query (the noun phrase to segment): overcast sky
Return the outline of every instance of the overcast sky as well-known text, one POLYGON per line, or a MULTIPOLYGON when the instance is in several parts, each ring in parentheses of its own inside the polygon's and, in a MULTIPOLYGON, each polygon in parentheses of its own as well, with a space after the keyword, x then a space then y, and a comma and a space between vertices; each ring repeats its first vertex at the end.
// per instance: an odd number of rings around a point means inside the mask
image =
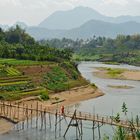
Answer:
POLYGON ((17 21, 22 21, 28 24, 29 25, 36 25, 46 18, 48 16, 57 10, 66 10, 71 9, 78 6, 83 6, 90 7, 94 9, 103 14, 110 16, 129 15, 140 15, 140 0, 0 0, 0 24, 10 24, 10 25, 16 22, 17 21))

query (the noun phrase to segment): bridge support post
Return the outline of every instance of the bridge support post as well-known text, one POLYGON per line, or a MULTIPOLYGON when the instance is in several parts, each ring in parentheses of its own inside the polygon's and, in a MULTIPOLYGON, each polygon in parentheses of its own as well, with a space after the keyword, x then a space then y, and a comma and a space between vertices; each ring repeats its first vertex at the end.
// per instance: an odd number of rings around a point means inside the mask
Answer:
POLYGON ((55 118, 55 138, 57 138, 57 111, 56 109, 55 118))
POLYGON ((100 126, 98 121, 98 130, 99 140, 101 140, 101 139, 100 126))
MULTIPOLYGON (((66 130, 64 134, 64 139, 70 127, 71 126, 76 127, 76 139, 78 140, 78 136, 79 137, 83 138, 81 137, 82 135, 82 129, 81 130, 80 132, 79 124, 78 120, 76 116, 76 110, 75 110, 73 115, 70 121, 66 130), (74 125, 73 123, 72 125, 72 121, 75 121, 74 125), (79 136, 78 134, 79 131, 79 136)), ((81 129, 82 127, 82 126, 81 124, 81 129)))
POLYGON ((61 115, 59 113, 59 137, 61 137, 61 115))
POLYGON ((82 119, 81 121, 81 135, 83 135, 83 130, 82 123, 82 119))
POLYGON ((46 122, 47 124, 46 119, 46 107, 44 110, 44 120, 45 130, 45 132, 47 127, 45 126, 47 125, 46 122))
POLYGON ((72 122, 76 115, 76 110, 75 110, 73 115, 71 119, 65 132, 63 137, 65 138, 66 135, 70 127, 72 122))
POLYGON ((95 122, 93 120, 93 128, 92 126, 93 134, 93 140, 95 140, 95 131, 94 133, 95 127, 95 122))
POLYGON ((36 128, 38 128, 38 103, 37 101, 36 110, 36 128))
POLYGON ((49 111, 49 120, 50 130, 51 128, 51 116, 49 111))

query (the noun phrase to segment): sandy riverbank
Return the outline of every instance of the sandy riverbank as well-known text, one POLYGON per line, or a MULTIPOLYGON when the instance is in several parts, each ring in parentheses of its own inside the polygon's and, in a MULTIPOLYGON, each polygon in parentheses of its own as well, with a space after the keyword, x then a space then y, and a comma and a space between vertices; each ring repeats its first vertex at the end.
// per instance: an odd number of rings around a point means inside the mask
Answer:
MULTIPOLYGON (((26 105, 31 106, 32 103, 33 108, 35 108, 37 103, 38 102, 39 106, 41 106, 41 105, 46 108, 50 110, 54 110, 58 108, 58 109, 61 108, 62 105, 66 107, 76 104, 82 101, 90 99, 99 97, 104 95, 100 90, 95 88, 90 85, 86 85, 86 86, 77 87, 72 89, 69 91, 65 91, 53 94, 51 94, 49 95, 50 99, 47 101, 37 101, 38 100, 32 99, 30 101, 30 97, 29 100, 27 97, 26 101, 24 98, 24 104, 28 104, 26 105)), ((18 101, 21 103, 22 105, 22 101, 18 101)))
POLYGON ((111 70, 110 72, 110 68, 106 68, 100 67, 102 68, 95 68, 98 70, 95 72, 93 72, 94 75, 101 78, 109 79, 113 79, 128 80, 133 80, 140 81, 140 71, 132 70, 122 69, 116 68, 118 69, 111 69, 111 70), (113 72, 114 70, 114 74, 113 72), (118 74, 117 72, 118 70, 118 74), (120 74, 119 72, 120 70, 120 74))
POLYGON ((9 121, 2 118, 0 118, 0 134, 2 134, 6 133, 14 127, 14 124, 10 122, 9 121))
MULTIPOLYGON (((73 105, 82 101, 90 99, 99 97, 105 95, 98 89, 94 88, 90 85, 86 85, 88 86, 85 86, 74 88, 69 91, 60 92, 60 93, 51 94, 50 96, 50 100, 46 101, 40 101, 34 98, 27 98, 23 100, 17 101, 22 105, 23 103, 29 106, 33 105, 31 106, 34 108, 36 108, 37 101, 40 107, 41 104, 44 108, 47 108, 51 110, 58 108, 59 109, 63 104, 66 107, 73 105)), ((13 127, 13 124, 4 119, 0 119, 0 134, 7 132, 13 127)), ((22 115, 22 113, 19 114, 22 115)), ((22 116, 21 117, 22 119, 22 116)))

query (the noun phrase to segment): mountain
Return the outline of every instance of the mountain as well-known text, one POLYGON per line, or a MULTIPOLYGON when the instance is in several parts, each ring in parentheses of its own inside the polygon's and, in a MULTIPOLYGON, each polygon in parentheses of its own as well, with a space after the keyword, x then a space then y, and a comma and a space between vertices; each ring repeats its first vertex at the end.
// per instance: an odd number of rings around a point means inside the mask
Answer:
POLYGON ((58 11, 54 13, 47 18, 39 24, 39 28, 40 27, 51 29, 70 29, 75 28, 80 26, 86 22, 92 19, 100 19, 104 17, 104 16, 100 14, 94 10, 90 8, 86 7, 78 7, 71 10, 65 11, 58 11))
POLYGON ((121 23, 125 22, 134 21, 140 23, 140 16, 134 16, 124 15, 126 16, 121 16, 113 18, 111 17, 108 18, 108 22, 121 23))
POLYGON ((77 28, 72 29, 68 30, 52 30, 44 28, 34 27, 28 27, 26 31, 36 39, 38 40, 43 39, 61 38, 65 37, 68 38, 75 39, 79 38, 86 39, 94 36, 94 35, 98 36, 102 36, 114 38, 115 37, 119 34, 129 35, 133 34, 140 33, 140 23, 135 22, 131 21, 132 22, 119 23, 115 23, 107 22, 96 20, 91 20, 89 21, 77 28))
POLYGON ((37 40, 46 39, 57 38, 61 38, 62 37, 61 34, 62 34, 66 31, 64 30, 52 30, 44 28, 34 27, 30 27, 26 28, 26 30, 27 34, 28 33, 37 40))
MULTIPOLYGON (((19 25, 23 28, 31 35, 36 39, 38 40, 43 39, 62 38, 64 37, 74 39, 78 38, 82 38, 84 39, 92 37, 94 35, 98 36, 113 37, 117 36, 119 34, 129 34, 140 33, 140 16, 127 16, 113 17, 109 17, 105 16, 90 8, 86 7, 78 7, 71 10, 65 11, 58 11, 51 15, 37 26, 35 27, 30 27, 25 24, 26 23, 20 22, 16 22, 13 26, 13 27, 18 24, 19 25)), ((0 27, 6 29, 10 26, 6 26, 0 25, 0 27)))
POLYGON ((112 17, 108 17, 99 13, 91 8, 85 7, 77 7, 71 10, 65 11, 57 11, 51 15, 39 24, 38 26, 43 28, 54 29, 69 29, 76 28, 80 26, 90 20, 99 20, 107 22, 120 23, 131 21, 135 21, 140 23, 140 16, 126 16, 112 17))
POLYGON ((65 33, 64 33, 63 37, 64 36, 67 38, 84 38, 82 39, 93 37, 94 35, 97 36, 101 36, 110 37, 114 38, 115 37, 119 34, 123 34, 127 35, 131 34, 140 33, 140 23, 132 22, 120 23, 116 24, 118 23, 103 22, 103 21, 92 20, 88 22, 78 28, 70 30, 65 33))

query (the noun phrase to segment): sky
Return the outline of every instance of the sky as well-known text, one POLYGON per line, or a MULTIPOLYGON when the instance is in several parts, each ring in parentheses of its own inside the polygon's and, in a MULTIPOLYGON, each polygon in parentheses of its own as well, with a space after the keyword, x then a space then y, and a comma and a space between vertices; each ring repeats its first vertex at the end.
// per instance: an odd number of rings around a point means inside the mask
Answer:
POLYGON ((140 0, 0 0, 0 24, 6 24, 11 25, 18 21, 24 22, 28 25, 37 25, 46 18, 54 12, 58 10, 69 10, 75 7, 79 6, 83 6, 92 8, 105 15, 110 16, 130 15, 134 15, 135 16, 139 15, 140 17, 140 0))

